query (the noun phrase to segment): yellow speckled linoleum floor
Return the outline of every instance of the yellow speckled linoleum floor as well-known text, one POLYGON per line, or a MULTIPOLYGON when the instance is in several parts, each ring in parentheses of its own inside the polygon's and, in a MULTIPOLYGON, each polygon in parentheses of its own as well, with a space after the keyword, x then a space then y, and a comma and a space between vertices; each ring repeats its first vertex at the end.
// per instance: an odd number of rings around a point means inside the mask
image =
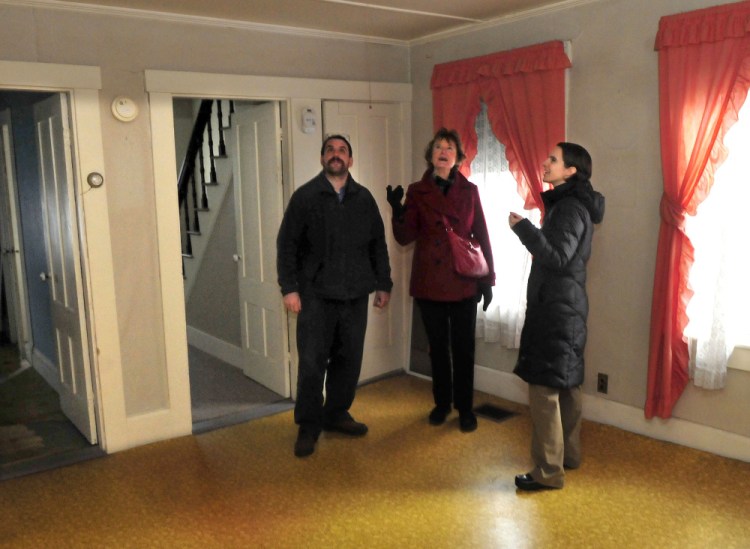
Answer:
POLYGON ((370 434, 358 440, 324 432, 312 457, 296 459, 292 450, 296 434, 291 411, 208 433, 153 444, 67 467, 0 483, 0 547, 213 548, 469 548, 750 548, 750 464, 642 437, 606 426, 585 421, 582 431, 584 462, 580 469, 568 473, 564 490, 535 493, 517 493, 512 477, 528 469, 529 418, 524 408, 478 392, 475 404, 490 402, 520 413, 500 423, 481 418, 476 433, 460 433, 455 413, 443 427, 428 426, 426 418, 432 404, 429 380, 399 375, 360 388, 352 413, 370 425, 370 434))

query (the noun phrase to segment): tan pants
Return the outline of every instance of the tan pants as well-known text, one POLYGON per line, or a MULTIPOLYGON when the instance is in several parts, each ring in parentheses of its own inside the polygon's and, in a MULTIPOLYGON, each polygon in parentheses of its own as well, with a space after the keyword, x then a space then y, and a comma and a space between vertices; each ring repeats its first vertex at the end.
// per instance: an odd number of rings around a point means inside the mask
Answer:
POLYGON ((544 485, 560 488, 564 485, 565 468, 578 468, 581 460, 580 437, 582 398, 580 386, 568 389, 559 389, 536 385, 529 385, 529 400, 532 428, 531 456, 535 466, 531 473, 532 479, 544 485))

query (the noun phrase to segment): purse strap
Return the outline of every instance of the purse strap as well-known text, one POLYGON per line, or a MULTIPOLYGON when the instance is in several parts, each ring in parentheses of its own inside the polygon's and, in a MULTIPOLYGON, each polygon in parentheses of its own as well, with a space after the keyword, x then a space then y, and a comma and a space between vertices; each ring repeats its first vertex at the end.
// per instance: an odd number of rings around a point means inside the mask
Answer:
POLYGON ((442 220, 446 231, 450 231, 455 232, 454 228, 452 226, 445 215, 441 213, 442 220))
POLYGON ((468 237, 463 237, 458 234, 450 223, 445 215, 441 213, 441 215, 444 225, 446 232, 453 232, 457 237, 462 239, 469 240, 475 239, 474 233, 470 233, 468 237))

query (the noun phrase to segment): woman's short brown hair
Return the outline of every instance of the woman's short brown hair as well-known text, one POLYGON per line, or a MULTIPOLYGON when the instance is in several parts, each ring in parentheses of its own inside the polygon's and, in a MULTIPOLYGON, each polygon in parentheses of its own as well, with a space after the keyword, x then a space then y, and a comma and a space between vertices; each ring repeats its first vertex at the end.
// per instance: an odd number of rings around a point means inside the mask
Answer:
POLYGON ((466 157, 461 142, 460 138, 456 130, 449 130, 443 127, 438 130, 426 147, 424 156, 427 163, 430 168, 434 168, 432 161, 432 150, 436 142, 443 140, 453 143, 456 148, 456 165, 459 165, 466 157))

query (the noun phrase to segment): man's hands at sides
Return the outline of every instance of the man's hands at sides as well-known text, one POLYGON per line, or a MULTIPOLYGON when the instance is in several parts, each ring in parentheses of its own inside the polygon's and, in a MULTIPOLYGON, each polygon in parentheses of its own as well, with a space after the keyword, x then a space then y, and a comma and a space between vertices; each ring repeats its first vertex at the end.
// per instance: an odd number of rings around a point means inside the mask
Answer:
MULTIPOLYGON (((283 298, 284 307, 289 311, 294 313, 298 313, 302 310, 300 296, 298 292, 291 292, 284 295, 283 298)), ((373 303, 374 307, 381 309, 385 308, 388 304, 390 300, 390 293, 383 291, 376 291, 373 303)))

